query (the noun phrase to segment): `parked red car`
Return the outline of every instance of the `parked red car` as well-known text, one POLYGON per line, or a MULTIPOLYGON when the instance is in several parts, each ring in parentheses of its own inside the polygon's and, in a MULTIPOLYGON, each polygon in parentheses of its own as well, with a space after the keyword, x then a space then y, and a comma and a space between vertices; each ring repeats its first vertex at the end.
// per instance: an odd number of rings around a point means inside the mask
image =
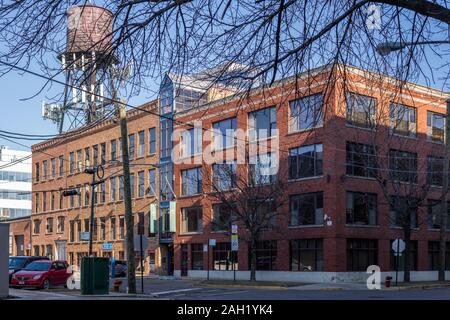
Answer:
POLYGON ((46 289, 50 289, 50 286, 65 285, 67 280, 72 275, 67 270, 68 266, 67 262, 63 261, 38 260, 31 263, 21 270, 12 275, 11 286, 19 288, 26 287, 34 287, 46 289))

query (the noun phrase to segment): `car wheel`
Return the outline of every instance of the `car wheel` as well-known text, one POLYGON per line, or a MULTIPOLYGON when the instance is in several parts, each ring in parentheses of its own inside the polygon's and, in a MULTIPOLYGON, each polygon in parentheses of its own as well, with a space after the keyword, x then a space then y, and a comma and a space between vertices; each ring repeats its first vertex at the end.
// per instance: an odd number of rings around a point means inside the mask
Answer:
POLYGON ((50 284, 48 279, 45 279, 43 282, 42 288, 45 290, 48 290, 50 288, 50 284))

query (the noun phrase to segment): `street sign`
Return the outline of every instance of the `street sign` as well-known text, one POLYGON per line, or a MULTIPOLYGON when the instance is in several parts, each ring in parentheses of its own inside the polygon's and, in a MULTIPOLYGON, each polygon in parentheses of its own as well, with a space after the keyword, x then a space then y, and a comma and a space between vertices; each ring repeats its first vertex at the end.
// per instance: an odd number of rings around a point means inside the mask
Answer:
POLYGON ((208 252, 208 246, 209 245, 205 244, 203 246, 203 252, 208 252))
POLYGON ((233 234, 232 236, 231 234, 231 251, 238 251, 239 245, 238 239, 238 235, 237 234, 233 234))
POLYGON ((216 244, 216 239, 209 239, 209 245, 211 246, 215 246, 216 244))
POLYGON ((111 251, 113 248, 113 244, 111 243, 104 243, 103 246, 103 250, 106 250, 111 251))
POLYGON ((401 254, 405 249, 405 243, 402 239, 398 238, 394 240, 392 244, 392 250, 393 250, 395 254, 401 254))
POLYGON ((90 233, 88 232, 81 232, 80 235, 80 240, 83 241, 89 241, 90 237, 90 233))
POLYGON ((233 234, 237 234, 238 232, 237 226, 236 224, 232 224, 231 229, 231 233, 233 234))

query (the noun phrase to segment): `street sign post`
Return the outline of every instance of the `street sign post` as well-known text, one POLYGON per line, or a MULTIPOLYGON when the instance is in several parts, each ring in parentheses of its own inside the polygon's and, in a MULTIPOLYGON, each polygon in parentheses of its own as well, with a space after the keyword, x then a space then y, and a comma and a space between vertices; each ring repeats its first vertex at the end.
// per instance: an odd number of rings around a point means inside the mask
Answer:
POLYGON ((398 238, 394 240, 392 244, 392 249, 396 258, 396 286, 398 286, 398 277, 399 261, 399 257, 405 249, 405 243, 402 239, 398 238))
POLYGON ((234 252, 236 252, 236 256, 237 256, 238 248, 239 247, 238 240, 238 229, 236 224, 232 224, 231 227, 231 234, 232 232, 231 239, 231 255, 233 274, 233 281, 236 281, 236 274, 235 265, 234 252))
POLYGON ((207 255, 207 280, 209 280, 210 263, 210 253, 209 246, 215 246, 216 244, 216 239, 210 239, 208 240, 207 255))

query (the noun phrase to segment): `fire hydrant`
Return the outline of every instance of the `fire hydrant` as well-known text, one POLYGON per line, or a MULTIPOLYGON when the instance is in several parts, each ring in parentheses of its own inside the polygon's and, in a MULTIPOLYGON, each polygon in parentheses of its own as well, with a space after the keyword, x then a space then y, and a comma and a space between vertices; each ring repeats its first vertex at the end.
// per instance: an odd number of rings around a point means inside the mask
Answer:
POLYGON ((385 286, 386 288, 390 288, 391 287, 391 283, 392 277, 390 276, 386 276, 385 281, 385 286))
POLYGON ((113 288, 114 292, 119 292, 120 286, 122 284, 122 280, 115 280, 114 283, 113 288))

